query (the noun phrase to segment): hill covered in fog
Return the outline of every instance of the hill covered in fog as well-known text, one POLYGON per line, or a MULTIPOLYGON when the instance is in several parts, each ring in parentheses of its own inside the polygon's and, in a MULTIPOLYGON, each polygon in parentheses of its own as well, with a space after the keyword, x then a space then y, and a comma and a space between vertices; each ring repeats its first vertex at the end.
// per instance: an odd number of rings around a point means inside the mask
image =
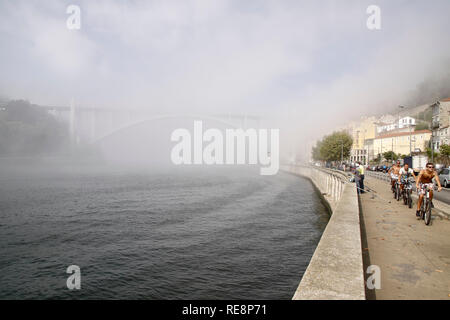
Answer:
POLYGON ((57 153, 63 151, 68 145, 68 135, 67 130, 64 124, 60 123, 44 110, 24 100, 12 100, 1 103, 0 108, 0 156, 25 156, 48 155, 57 153))

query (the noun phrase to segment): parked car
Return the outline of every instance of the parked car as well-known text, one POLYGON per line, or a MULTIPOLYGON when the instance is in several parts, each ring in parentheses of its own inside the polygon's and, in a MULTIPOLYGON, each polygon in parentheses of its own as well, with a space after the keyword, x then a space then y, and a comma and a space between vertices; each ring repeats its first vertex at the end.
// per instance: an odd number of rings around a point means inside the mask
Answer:
POLYGON ((439 174, 439 179, 442 186, 446 188, 449 187, 450 187, 450 168, 443 168, 439 174))

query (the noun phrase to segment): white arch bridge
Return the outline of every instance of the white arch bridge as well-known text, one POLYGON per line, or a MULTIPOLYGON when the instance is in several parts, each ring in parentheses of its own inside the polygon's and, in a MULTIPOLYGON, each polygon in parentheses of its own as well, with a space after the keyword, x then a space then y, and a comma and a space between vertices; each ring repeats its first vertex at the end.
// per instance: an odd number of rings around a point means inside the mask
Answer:
POLYGON ((233 114, 204 115, 198 114, 155 114, 143 109, 111 109, 90 107, 86 108, 72 106, 40 106, 57 119, 67 124, 71 139, 75 143, 96 143, 123 130, 149 122, 155 121, 169 119, 179 119, 208 120, 215 121, 228 127, 245 129, 250 127, 258 129, 261 123, 261 118, 257 116, 233 114))

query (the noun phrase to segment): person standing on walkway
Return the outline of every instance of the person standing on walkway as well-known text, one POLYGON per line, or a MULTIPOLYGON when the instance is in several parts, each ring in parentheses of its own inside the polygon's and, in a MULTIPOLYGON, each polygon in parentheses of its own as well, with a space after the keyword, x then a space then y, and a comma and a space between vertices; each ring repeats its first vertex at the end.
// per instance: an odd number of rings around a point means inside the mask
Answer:
POLYGON ((358 182, 357 185, 358 189, 358 193, 365 193, 364 188, 364 184, 365 170, 364 166, 360 163, 358 161, 357 165, 357 169, 356 167, 355 173, 358 178, 358 182))

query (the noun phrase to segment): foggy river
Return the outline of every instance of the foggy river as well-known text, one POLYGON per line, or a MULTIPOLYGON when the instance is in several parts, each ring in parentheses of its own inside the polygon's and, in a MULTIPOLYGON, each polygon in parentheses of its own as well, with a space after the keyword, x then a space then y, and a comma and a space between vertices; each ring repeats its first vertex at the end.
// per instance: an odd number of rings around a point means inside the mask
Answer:
POLYGON ((0 298, 67 299, 290 299, 299 283, 329 218, 327 210, 309 181, 283 172, 275 176, 261 176, 256 169, 237 168, 160 170, 156 173, 148 171, 102 167, 89 169, 76 166, 56 167, 50 166, 34 167, 3 165, 0 174, 0 298), (81 289, 70 291, 66 286, 67 275, 66 270, 69 265, 78 265, 81 269, 81 289))

